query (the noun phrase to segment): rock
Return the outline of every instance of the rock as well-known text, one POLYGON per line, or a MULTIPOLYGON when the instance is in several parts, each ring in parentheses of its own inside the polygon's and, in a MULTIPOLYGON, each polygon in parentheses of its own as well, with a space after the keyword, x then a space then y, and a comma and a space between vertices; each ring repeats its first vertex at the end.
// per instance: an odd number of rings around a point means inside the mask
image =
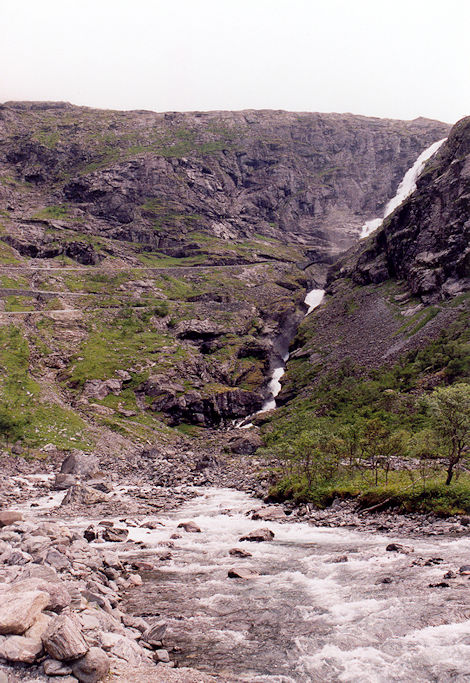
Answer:
POLYGON ((18 521, 23 521, 24 519, 23 514, 20 512, 8 510, 0 511, 0 527, 3 527, 11 525, 18 521))
POLYGON ((109 542, 122 542, 126 541, 129 533, 128 529, 113 527, 114 528, 106 527, 103 533, 103 539, 109 542))
POLYGON ((84 638, 78 621, 75 616, 60 615, 53 619, 43 636, 43 644, 45 649, 52 658, 62 661, 65 661, 82 657, 88 652, 89 648, 84 638))
POLYGON ((404 554, 409 554, 414 552, 414 548, 410 546, 406 546, 401 544, 396 543, 392 543, 388 545, 387 544, 386 551, 391 552, 396 552, 404 554))
POLYGON ((144 632, 141 639, 150 645, 157 647, 161 641, 167 629, 167 623, 162 620, 151 625, 149 629, 144 632))
POLYGON ((118 396, 122 388, 122 381, 118 379, 109 379, 104 381, 96 379, 94 380, 87 380, 84 384, 82 397, 89 399, 103 400, 108 394, 113 393, 118 396))
POLYGON ((24 637, 25 637, 40 641, 42 642, 42 637, 52 621, 52 617, 46 614, 41 613, 31 627, 24 633, 24 637))
POLYGON ((277 506, 268 506, 268 507, 257 509, 253 514, 251 518, 254 520, 273 521, 281 520, 286 518, 285 512, 281 507, 277 506))
POLYGON ((459 520, 461 525, 465 526, 469 526, 470 524, 470 517, 466 516, 462 516, 459 520))
POLYGON ((170 657, 168 651, 164 649, 157 649, 154 654, 154 660, 157 662, 169 663, 170 661, 170 657))
POLYGON ((454 571, 450 570, 443 575, 443 579, 452 579, 457 577, 457 575, 454 571))
POLYGON ((0 591, 0 634, 11 634, 20 635, 30 628, 43 609, 45 609, 50 600, 49 594, 45 592, 37 590, 25 591, 7 586, 0 591))
POLYGON ((248 434, 239 437, 234 440, 230 443, 230 449, 232 453, 246 455, 250 455, 256 452, 257 449, 263 446, 263 442, 261 438, 258 434, 254 433, 246 433, 248 434))
POLYGON ((49 676, 64 676, 68 675, 72 673, 72 669, 69 665, 57 660, 51 659, 46 659, 43 664, 44 673, 49 676))
POLYGON ((459 573, 462 575, 470 575, 470 565, 464 565, 459 568, 459 573))
POLYGON ((94 525, 90 525, 84 532, 83 535, 85 539, 89 542, 95 541, 99 536, 99 532, 94 525))
POLYGON ((91 647, 85 656, 72 664, 72 670, 75 677, 83 683, 96 683, 104 678, 108 674, 110 667, 110 663, 108 655, 100 648, 96 647, 91 647))
POLYGON ((239 578, 247 580, 258 577, 260 575, 254 571, 247 568, 239 567, 235 567, 228 570, 228 578, 239 578))
POLYGON ((331 563, 343 563, 348 562, 348 556, 346 555, 343 555, 336 557, 331 560, 331 563))
POLYGON ((271 541, 274 537, 274 533, 270 529, 266 528, 261 528, 252 531, 245 536, 239 538, 240 542, 245 541, 256 542, 271 541))
POLYGON ((83 484, 78 484, 69 488, 61 504, 63 506, 70 504, 94 505, 107 501, 108 497, 107 495, 83 484))
POLYGON ((77 483, 77 479, 73 474, 61 473, 56 473, 53 485, 53 490, 65 490, 69 488, 77 483))
POLYGON ((87 454, 75 448, 64 460, 62 463, 60 472, 63 474, 71 474, 83 477, 90 477, 98 473, 99 469, 99 465, 97 457, 91 454, 87 454))
POLYGON ((252 555, 250 552, 240 548, 233 548, 229 550, 229 554, 236 557, 245 558, 252 557, 252 555))
POLYGON ((0 657, 12 662, 33 663, 40 654, 43 648, 41 640, 22 636, 14 635, 7 638, 0 643, 0 657))
POLYGON ((181 522, 178 526, 177 528, 183 528, 186 532, 191 533, 201 533, 201 530, 194 521, 190 521, 186 522, 181 522))
POLYGON ((64 570, 70 567, 70 561, 67 556, 63 553, 54 548, 52 548, 47 551, 45 558, 45 562, 53 567, 59 571, 64 570))
POLYGON ((49 599, 47 604, 44 609, 56 612, 60 612, 71 604, 71 598, 69 593, 62 582, 54 582, 39 578, 34 578, 24 579, 22 575, 19 581, 15 581, 11 586, 13 591, 40 591, 48 594, 49 599))

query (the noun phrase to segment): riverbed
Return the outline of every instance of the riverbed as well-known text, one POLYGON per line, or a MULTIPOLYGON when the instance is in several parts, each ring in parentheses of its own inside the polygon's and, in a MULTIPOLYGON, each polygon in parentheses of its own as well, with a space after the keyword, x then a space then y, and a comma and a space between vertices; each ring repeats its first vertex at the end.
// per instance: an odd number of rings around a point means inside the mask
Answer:
POLYGON ((470 563, 470 545, 468 537, 413 538, 365 532, 346 528, 321 528, 302 521, 252 521, 250 512, 260 504, 246 494, 229 489, 198 489, 200 495, 165 517, 157 518, 165 525, 155 529, 130 528, 130 538, 146 542, 145 554, 170 552, 157 571, 143 573, 144 585, 129 596, 126 608, 144 616, 159 615, 169 622, 165 642, 181 665, 190 665, 232 681, 248 681, 254 683, 300 683, 334 681, 377 683, 396 681, 470 681, 470 580, 457 572, 460 566, 470 563), (264 526, 275 532, 274 540, 258 543, 238 540, 248 532, 264 526), (250 579, 229 579, 227 573, 234 566, 260 574, 250 579), (201 528, 201 533, 188 533, 177 527, 180 522, 192 519, 201 528), (237 558, 228 554, 235 547, 251 552, 251 557, 237 558), (391 542, 404 545, 405 553, 385 550, 391 542), (455 577, 444 578, 450 571, 455 577))

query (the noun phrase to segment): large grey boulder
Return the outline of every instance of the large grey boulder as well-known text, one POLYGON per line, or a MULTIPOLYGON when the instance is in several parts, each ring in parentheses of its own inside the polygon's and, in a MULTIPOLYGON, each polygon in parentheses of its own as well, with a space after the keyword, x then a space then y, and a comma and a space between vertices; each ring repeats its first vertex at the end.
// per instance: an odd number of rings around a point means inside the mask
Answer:
POLYGON ((64 460, 62 463, 60 472, 63 474, 68 474, 77 475, 83 477, 91 477, 99 472, 99 463, 97 457, 91 454, 87 454, 75 448, 64 460))

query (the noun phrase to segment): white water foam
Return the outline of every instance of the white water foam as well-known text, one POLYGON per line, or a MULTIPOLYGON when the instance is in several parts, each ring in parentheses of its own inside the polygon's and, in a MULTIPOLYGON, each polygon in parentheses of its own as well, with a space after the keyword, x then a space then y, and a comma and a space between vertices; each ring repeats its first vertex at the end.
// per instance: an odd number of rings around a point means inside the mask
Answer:
POLYGON ((384 219, 394 211, 416 188, 416 182, 424 167, 427 160, 433 156, 445 141, 447 137, 434 143, 422 152, 413 165, 406 173, 398 187, 396 194, 387 204, 382 218, 373 219, 363 224, 360 236, 361 239, 367 237, 379 227, 382 225, 384 219))

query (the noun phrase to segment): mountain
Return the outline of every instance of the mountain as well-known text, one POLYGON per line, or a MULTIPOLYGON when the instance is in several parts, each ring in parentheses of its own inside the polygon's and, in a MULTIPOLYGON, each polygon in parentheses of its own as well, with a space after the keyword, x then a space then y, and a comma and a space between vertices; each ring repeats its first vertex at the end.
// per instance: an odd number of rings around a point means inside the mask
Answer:
POLYGON ((119 112, 95 110, 63 103, 15 103, 0 106, 0 240, 1 284, 0 340, 1 386, 5 398, 0 415, 5 442, 35 452, 45 446, 113 450, 160 441, 173 442, 178 433, 199 433, 198 428, 219 427, 260 408, 265 398, 269 369, 287 346, 305 312, 302 300, 313 281, 323 283, 327 265, 356 240, 363 222, 381 212, 409 166, 425 148, 448 133, 448 125, 424 119, 405 122, 344 115, 262 111, 187 113, 119 112))
MULTIPOLYGON (((379 426, 384 434, 406 432, 413 448, 417 448, 417 434, 424 439, 430 422, 424 399, 436 388, 470 380, 469 290, 470 286, 469 238, 470 158, 470 118, 465 118, 453 127, 447 140, 428 162, 418 180, 416 190, 386 219, 378 230, 343 254, 328 272, 325 302, 302 322, 292 346, 282 391, 278 399, 283 405, 274 418, 265 417, 265 437, 282 450, 300 434, 321 426, 342 440, 346 432, 364 435, 364 429, 379 426)), ((427 445, 434 456, 439 448, 427 445)))

